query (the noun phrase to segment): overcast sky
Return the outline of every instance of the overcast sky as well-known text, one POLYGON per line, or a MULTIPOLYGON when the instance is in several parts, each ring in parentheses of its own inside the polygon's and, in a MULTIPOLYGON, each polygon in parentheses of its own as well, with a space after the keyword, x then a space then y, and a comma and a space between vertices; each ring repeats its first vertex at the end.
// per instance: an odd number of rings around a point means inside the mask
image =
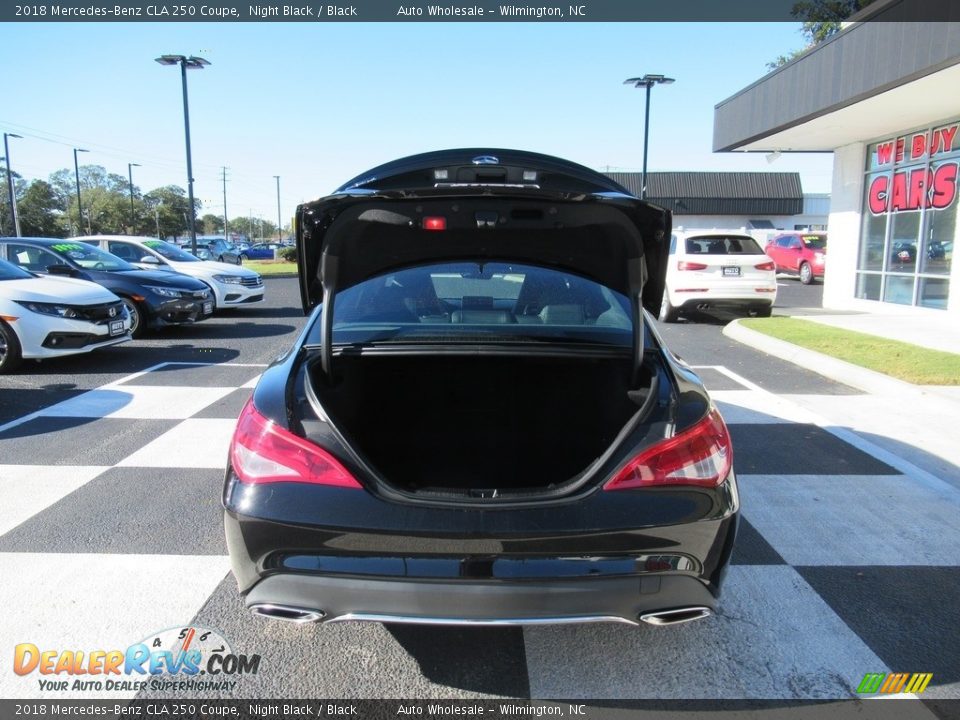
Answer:
POLYGON ((178 68, 159 66, 153 58, 165 53, 202 55, 213 65, 189 74, 195 189, 205 211, 222 214, 221 166, 228 166, 228 214, 276 217, 275 175, 281 175, 281 204, 285 224, 299 202, 324 195, 342 182, 376 164, 421 151, 464 146, 510 147, 558 155, 598 169, 638 170, 642 162, 643 92, 621 84, 628 77, 658 72, 676 78, 676 84, 653 89, 649 170, 707 170, 800 171, 805 192, 830 191, 831 154, 785 154, 770 165, 762 154, 712 153, 713 106, 766 74, 765 62, 802 45, 798 24, 508 23, 300 23, 248 24, 85 23, 0 25, 0 67, 4 67, 0 130, 25 136, 11 141, 11 168, 28 178, 44 178, 57 169, 73 167, 72 147, 87 148, 80 164, 97 164, 126 177, 127 163, 135 162, 134 183, 145 190, 168 184, 186 185, 181 90, 178 68))

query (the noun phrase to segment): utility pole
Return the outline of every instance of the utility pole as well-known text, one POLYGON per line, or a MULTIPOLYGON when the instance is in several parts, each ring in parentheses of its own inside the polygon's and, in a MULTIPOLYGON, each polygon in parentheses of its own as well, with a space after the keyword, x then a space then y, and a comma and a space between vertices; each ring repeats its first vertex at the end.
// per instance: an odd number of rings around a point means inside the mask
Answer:
POLYGON ((277 198, 277 211, 278 223, 277 227, 278 233, 278 243, 282 243, 282 225, 281 216, 280 193, 280 176, 273 176, 276 180, 277 198))
POLYGON ((227 204, 226 186, 227 180, 227 167, 223 165, 222 170, 223 196, 224 233, 224 238, 227 243, 229 243, 230 239, 228 227, 227 204))

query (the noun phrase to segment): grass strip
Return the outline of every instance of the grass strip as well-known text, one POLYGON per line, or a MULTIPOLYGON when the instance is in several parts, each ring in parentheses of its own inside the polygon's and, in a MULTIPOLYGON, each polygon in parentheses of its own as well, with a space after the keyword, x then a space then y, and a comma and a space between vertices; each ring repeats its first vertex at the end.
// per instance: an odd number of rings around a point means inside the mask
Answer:
POLYGON ((960 355, 926 348, 911 344, 838 328, 811 321, 785 317, 741 319, 742 326, 793 344, 918 385, 960 385, 960 355))

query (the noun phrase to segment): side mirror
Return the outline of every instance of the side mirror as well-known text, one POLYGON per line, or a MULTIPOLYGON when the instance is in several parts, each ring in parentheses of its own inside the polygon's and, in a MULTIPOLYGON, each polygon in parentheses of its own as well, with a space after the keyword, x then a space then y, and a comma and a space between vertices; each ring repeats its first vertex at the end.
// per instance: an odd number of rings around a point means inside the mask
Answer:
POLYGON ((151 255, 146 255, 141 257, 139 262, 147 264, 158 265, 161 263, 155 256, 151 255))
POLYGON ((76 271, 70 266, 66 264, 55 264, 53 265, 47 266, 46 270, 50 275, 72 276, 76 274, 76 271))

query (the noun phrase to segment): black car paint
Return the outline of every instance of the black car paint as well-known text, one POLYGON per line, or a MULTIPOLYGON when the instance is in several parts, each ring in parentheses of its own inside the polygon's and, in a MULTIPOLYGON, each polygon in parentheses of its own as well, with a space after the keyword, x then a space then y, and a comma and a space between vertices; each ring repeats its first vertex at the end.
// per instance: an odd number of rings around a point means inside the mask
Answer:
POLYGON ((128 271, 114 271, 96 270, 82 267, 64 254, 55 250, 53 246, 67 241, 57 239, 35 238, 6 238, 1 243, 5 257, 7 244, 33 246, 42 249, 58 257, 70 269, 69 276, 99 284, 119 297, 133 299, 135 295, 144 299, 136 303, 144 312, 147 326, 155 329, 167 326, 201 321, 207 317, 203 312, 203 302, 210 299, 210 289, 203 283, 187 276, 165 271, 132 270, 128 271), (150 290, 145 286, 158 286, 191 293, 205 293, 203 298, 163 298, 150 290))
MULTIPOLYGON (((455 615, 458 600, 483 615, 476 598, 490 597, 501 612, 524 612, 536 605, 537 619, 595 614, 635 621, 639 612, 696 605, 712 608, 732 552, 738 520, 739 500, 733 469, 717 487, 667 486, 609 492, 602 487, 627 460, 646 447, 691 427, 711 411, 710 399, 697 375, 667 350, 648 315, 636 304, 636 362, 657 378, 646 416, 614 450, 590 481, 561 496, 449 499, 392 493, 344 442, 334 423, 317 412, 308 395, 308 373, 323 345, 309 342, 324 318, 319 285, 324 270, 317 242, 341 213, 376 196, 377 200, 434 202, 442 190, 425 189, 423 174, 431 164, 455 167, 471 154, 509 156, 512 164, 537 162, 556 173, 537 191, 487 187, 478 192, 493 202, 528 201, 611 204, 642 213, 645 207, 664 214, 669 238, 669 212, 644 204, 595 173, 548 157, 510 151, 466 150, 415 156, 369 171, 346 184, 337 196, 298 207, 298 250, 302 259, 301 296, 311 318, 290 351, 264 372, 251 398, 257 411, 279 426, 328 450, 364 487, 342 488, 298 483, 244 484, 227 466, 223 496, 226 536, 234 574, 247 605, 273 602, 338 613, 388 602, 391 616, 455 615), (574 601, 586 594, 597 606, 574 601), (512 567, 508 578, 497 568, 512 567)), ((667 257, 662 237, 653 232, 645 239, 646 283, 630 276, 629 290, 643 290, 643 306, 659 308, 667 257)), ((392 260, 398 268, 408 259, 392 260)))

